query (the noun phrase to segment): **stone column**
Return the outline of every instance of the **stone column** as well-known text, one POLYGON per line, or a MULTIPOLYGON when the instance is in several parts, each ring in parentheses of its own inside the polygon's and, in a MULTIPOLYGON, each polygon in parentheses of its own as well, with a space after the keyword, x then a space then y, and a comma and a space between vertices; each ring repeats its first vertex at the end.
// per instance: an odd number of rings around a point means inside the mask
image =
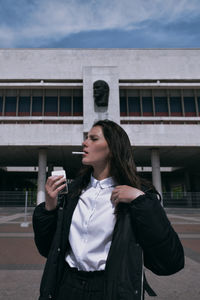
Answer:
POLYGON ((41 149, 39 150, 38 165, 38 173, 37 190, 37 204, 39 204, 45 201, 45 191, 46 175, 47 157, 47 153, 46 149, 41 149))
POLYGON ((159 149, 152 149, 151 151, 151 155, 152 173, 152 180, 153 184, 157 190, 161 195, 162 197, 162 186, 161 179, 160 164, 160 160, 159 149))

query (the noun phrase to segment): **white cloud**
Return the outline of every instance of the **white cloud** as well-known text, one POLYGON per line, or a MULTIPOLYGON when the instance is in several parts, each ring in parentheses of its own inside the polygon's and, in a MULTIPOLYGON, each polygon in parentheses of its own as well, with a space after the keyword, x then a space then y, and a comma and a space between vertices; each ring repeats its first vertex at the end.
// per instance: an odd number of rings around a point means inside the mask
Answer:
MULTIPOLYGON (((9 0, 8 5, 12 5, 13 20, 5 19, 4 15, 2 10, 0 17, 1 18, 0 33, 0 47, 19 47, 25 44, 29 47, 37 46, 39 47, 43 45, 49 40, 58 40, 75 33, 93 30, 102 30, 115 29, 128 30, 136 28, 140 28, 142 22, 154 20, 162 20, 163 23, 172 22, 182 17, 189 18, 200 13, 200 0, 167 0, 169 1, 158 0, 95 0, 30 0, 27 7, 27 1, 23 0, 15 1, 9 0)), ((6 8, 4 3, 4 10, 6 8)))

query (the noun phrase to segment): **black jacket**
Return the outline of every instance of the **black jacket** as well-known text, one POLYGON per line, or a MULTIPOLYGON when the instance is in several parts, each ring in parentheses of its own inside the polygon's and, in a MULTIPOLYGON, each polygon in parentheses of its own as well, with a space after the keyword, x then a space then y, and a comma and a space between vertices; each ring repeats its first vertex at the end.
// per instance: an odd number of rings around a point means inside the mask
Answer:
MULTIPOLYGON (((138 197, 129 204, 124 204, 120 203, 120 208, 114 230, 111 246, 106 263, 105 274, 106 279, 105 286, 105 300, 135 300, 143 299, 144 287, 143 265, 158 275, 169 275, 179 271, 184 267, 184 256, 183 249, 177 234, 173 229, 168 219, 155 194, 148 193, 138 197)), ((66 252, 70 249, 68 238, 72 215, 79 198, 71 198, 67 196, 63 204, 58 206, 56 210, 52 211, 46 211, 43 203, 36 207, 33 216, 33 226, 35 234, 35 242, 41 255, 47 257, 47 261, 45 267, 40 288, 40 296, 39 300, 56 299, 56 295, 64 270, 64 261, 66 252)))

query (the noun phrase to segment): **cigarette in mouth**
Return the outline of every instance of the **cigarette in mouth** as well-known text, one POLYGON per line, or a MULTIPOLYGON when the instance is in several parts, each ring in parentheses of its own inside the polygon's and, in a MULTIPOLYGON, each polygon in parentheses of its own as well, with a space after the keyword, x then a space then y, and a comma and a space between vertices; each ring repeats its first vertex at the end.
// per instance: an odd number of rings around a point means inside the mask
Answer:
POLYGON ((72 152, 73 155, 80 155, 84 154, 84 152, 72 152))

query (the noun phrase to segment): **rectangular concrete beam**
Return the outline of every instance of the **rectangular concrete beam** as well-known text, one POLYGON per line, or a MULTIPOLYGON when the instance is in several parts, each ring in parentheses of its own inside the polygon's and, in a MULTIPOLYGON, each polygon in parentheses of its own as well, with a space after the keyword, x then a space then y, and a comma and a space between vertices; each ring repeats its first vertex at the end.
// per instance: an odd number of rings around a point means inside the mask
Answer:
POLYGON ((56 80, 65 79, 83 79, 83 67, 98 66, 105 67, 114 66, 118 67, 119 79, 133 80, 136 79, 142 80, 149 79, 162 79, 181 80, 185 79, 192 80, 199 80, 200 60, 200 49, 0 49, 0 79, 10 80, 15 79, 58 79, 56 80))
POLYGON ((83 138, 83 125, 65 124, 5 124, 0 124, 0 146, 54 146, 81 145, 83 138))
POLYGON ((196 146, 200 147, 200 125, 189 125, 183 124, 179 125, 179 124, 174 125, 162 124, 143 124, 139 125, 135 124, 136 125, 124 125, 122 126, 125 130, 129 136, 132 146, 148 146, 154 147, 167 146, 181 146, 196 147, 196 146))
MULTIPOLYGON (((83 124, 5 124, 0 124, 0 146, 52 146, 66 146, 74 145, 81 146, 83 139, 83 124)), ((135 146, 157 147, 162 146, 177 146, 200 147, 200 125, 190 125, 182 124, 184 125, 175 124, 177 125, 159 124, 143 124, 137 125, 122 125, 129 136, 132 145, 135 146)))

